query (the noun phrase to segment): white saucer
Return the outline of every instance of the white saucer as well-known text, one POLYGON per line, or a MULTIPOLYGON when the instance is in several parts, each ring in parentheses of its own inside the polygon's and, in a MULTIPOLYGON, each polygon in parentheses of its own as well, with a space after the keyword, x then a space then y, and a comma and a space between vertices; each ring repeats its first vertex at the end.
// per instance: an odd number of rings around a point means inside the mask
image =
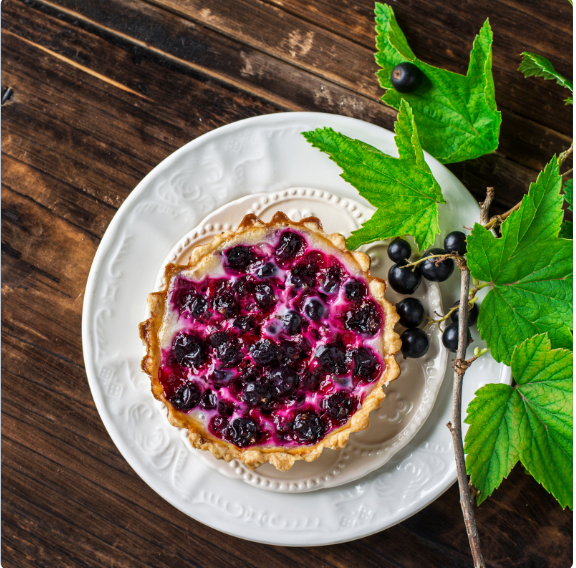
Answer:
MULTIPOLYGON (((209 466, 230 478, 239 479, 261 489, 282 492, 305 492, 342 485, 354 481, 383 466, 414 437, 431 412, 442 382, 446 368, 447 352, 441 343, 441 333, 436 325, 427 329, 431 347, 425 357, 418 359, 408 359, 398 356, 403 379, 392 382, 385 390, 387 397, 380 408, 371 414, 371 424, 367 430, 353 435, 345 448, 338 451, 326 450, 320 458, 312 463, 298 462, 287 472, 280 472, 267 463, 253 472, 236 459, 228 463, 215 459, 211 453, 193 449, 189 443, 186 429, 180 431, 182 439, 191 452, 209 466)), ((169 263, 186 264, 194 246, 209 242, 221 231, 236 227, 247 213, 255 213, 265 221, 269 221, 277 210, 285 211, 294 221, 313 215, 324 220, 324 228, 328 233, 339 232, 347 236, 373 214, 374 209, 351 199, 342 199, 330 193, 309 188, 290 188, 281 192, 256 194, 232 201, 209 215, 195 228, 182 238, 167 256, 158 274, 156 289, 160 289, 163 282, 165 265, 169 263)), ((442 313, 442 303, 438 284, 423 280, 414 296, 422 301, 427 314, 442 313)), ((392 263, 387 256, 385 243, 375 243, 363 248, 372 258, 372 274, 385 279, 392 263)), ((395 304, 404 297, 389 288, 386 293, 387 299, 395 304)), ((166 409, 163 403, 157 403, 158 410, 165 416, 166 409)), ((166 420, 166 429, 171 427, 166 420)))
MULTIPOLYGON (((156 411, 148 389, 148 378, 140 370, 142 348, 136 325, 145 318, 145 297, 153 289, 159 266, 179 239, 220 206, 244 196, 261 192, 272 193, 295 187, 308 187, 364 202, 353 188, 339 177, 340 170, 328 157, 310 146, 299 133, 326 125, 396 156, 393 134, 376 126, 346 117, 316 113, 287 113, 252 118, 219 128, 189 143, 158 165, 135 189, 116 214, 104 236, 95 257, 86 288, 83 316, 83 349, 88 379, 99 413, 114 442, 132 467, 154 490, 186 514, 220 531, 249 540, 278 545, 308 546, 337 543, 359 538, 392 526, 423 508, 444 492, 456 479, 451 439, 446 424, 450 418, 451 372, 447 375, 430 416, 413 440, 385 465, 357 481, 342 486, 305 493, 264 492, 241 481, 218 475, 179 443, 177 429, 165 429, 165 418, 156 411)), ((440 225, 443 233, 475 223, 479 213, 477 203, 453 175, 429 155, 425 157, 443 191, 447 206, 440 206, 440 225)), ((488 382, 511 382, 510 370, 485 354, 468 370, 464 384, 463 405, 465 410, 476 389, 488 382)), ((458 295, 458 275, 441 285, 444 306, 451 305, 458 295)), ((483 345, 473 328, 474 346, 483 345)))

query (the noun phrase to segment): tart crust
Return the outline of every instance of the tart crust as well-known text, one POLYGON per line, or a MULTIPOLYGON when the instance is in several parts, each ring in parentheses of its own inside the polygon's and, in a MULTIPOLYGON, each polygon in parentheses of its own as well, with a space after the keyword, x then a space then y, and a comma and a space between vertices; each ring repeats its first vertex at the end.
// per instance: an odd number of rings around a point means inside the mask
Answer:
POLYGON ((401 349, 401 341, 393 328, 399 319, 394 306, 385 299, 386 281, 370 276, 370 256, 358 251, 347 251, 345 237, 338 233, 330 234, 324 233, 320 220, 314 216, 293 223, 283 212, 277 212, 269 223, 265 223, 252 214, 246 215, 236 230, 223 232, 215 237, 211 243, 194 247, 187 266, 171 264, 166 266, 163 291, 149 294, 148 301, 151 317, 139 325, 140 335, 146 349, 146 354, 142 361, 142 370, 151 377, 152 395, 167 407, 169 422, 175 427, 188 429, 190 444, 195 448, 211 452, 218 459, 223 459, 228 462, 236 458, 252 470, 267 462, 281 471, 289 470, 296 460, 315 461, 325 448, 336 450, 345 446, 351 433, 369 428, 369 413, 380 406, 385 397, 383 387, 400 375, 400 369, 394 355, 401 349), (254 240, 271 230, 292 227, 322 243, 325 252, 339 252, 338 257, 348 269, 362 272, 368 282, 370 293, 385 313, 382 335, 382 348, 379 352, 384 362, 384 370, 360 408, 344 426, 330 433, 315 445, 290 447, 273 447, 253 446, 243 449, 213 436, 205 430, 204 426, 192 417, 174 408, 166 398, 158 377, 158 372, 161 362, 160 333, 168 300, 168 287, 173 277, 183 269, 194 269, 194 273, 200 276, 208 272, 214 263, 215 254, 232 245, 254 240))

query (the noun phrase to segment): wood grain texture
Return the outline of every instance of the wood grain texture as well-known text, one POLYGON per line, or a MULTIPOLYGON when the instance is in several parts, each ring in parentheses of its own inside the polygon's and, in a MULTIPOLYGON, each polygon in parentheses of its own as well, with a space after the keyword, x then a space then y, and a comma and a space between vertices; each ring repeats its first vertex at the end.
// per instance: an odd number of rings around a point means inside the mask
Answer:
MULTIPOLYGON (((2 16, 2 94, 9 86, 13 91, 2 106, 2 466, 2 565, 6 567, 275 567, 288 566, 425 568, 471 566, 456 486, 414 517, 384 532, 350 543, 328 547, 288 548, 259 545, 223 535, 177 512, 139 479, 114 446, 99 418, 85 377, 80 330, 84 288, 94 253, 113 215, 139 181, 164 158, 190 140, 217 127, 249 116, 295 110, 330 112, 352 116, 392 129, 396 113, 379 102, 381 92, 374 76, 372 2, 361 0, 222 0, 218 2, 114 0, 4 0, 2 16)), ((544 53, 561 72, 571 75, 571 10, 566 0, 554 0, 544 5, 535 1, 491 0, 484 3, 426 0, 394 4, 399 22, 417 54, 431 63, 464 72, 473 36, 488 15, 495 33, 494 66, 498 102, 504 117, 499 153, 449 167, 480 200, 487 184, 497 188, 496 212, 515 204, 552 154, 565 148, 571 136, 571 108, 562 106, 563 90, 550 82, 523 79, 516 71, 519 50, 544 53)), ((487 563, 492 567, 570 566, 573 517, 517 466, 495 495, 476 511, 487 563)))

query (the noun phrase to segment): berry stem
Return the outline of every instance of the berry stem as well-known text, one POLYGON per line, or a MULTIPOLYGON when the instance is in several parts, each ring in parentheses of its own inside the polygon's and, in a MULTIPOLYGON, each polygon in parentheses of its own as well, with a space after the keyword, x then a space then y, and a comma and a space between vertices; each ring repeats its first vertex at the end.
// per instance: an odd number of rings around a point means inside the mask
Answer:
POLYGON ((480 213, 480 224, 485 225, 489 222, 489 209, 495 195, 494 187, 488 187, 487 190, 486 200, 480 203, 481 208, 480 213))
POLYGON ((434 258, 438 259, 434 264, 438 264, 446 259, 450 258, 455 259, 458 253, 447 253, 449 254, 435 255, 430 255, 422 258, 411 263, 406 264, 403 268, 411 267, 415 267, 419 264, 427 260, 434 258))
POLYGON ((573 168, 570 168, 570 169, 566 171, 562 174, 561 173, 562 177, 565 176, 566 176, 573 172, 573 168))
POLYGON ((573 150, 573 144, 571 144, 571 146, 566 150, 559 155, 557 159, 558 165, 561 166, 568 157, 572 154, 573 150))
POLYGON ((470 272, 465 259, 459 255, 456 262, 461 271, 461 285, 459 311, 459 336, 457 357, 453 364, 454 371, 452 419, 447 425, 452 435, 460 494, 460 501, 475 568, 485 568, 485 564, 481 550, 479 536, 476 524, 466 470, 462 436, 461 421, 462 387, 464 375, 470 364, 464 359, 467 345, 468 319, 468 303, 470 279, 470 272))

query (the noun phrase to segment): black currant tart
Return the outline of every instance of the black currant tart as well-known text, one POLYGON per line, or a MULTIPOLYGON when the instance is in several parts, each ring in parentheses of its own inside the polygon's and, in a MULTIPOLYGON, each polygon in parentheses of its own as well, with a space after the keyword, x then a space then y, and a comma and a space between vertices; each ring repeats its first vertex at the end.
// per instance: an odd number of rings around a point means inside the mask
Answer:
POLYGON ((402 345, 393 327, 399 319, 393 306, 384 299, 385 282, 369 275, 370 260, 364 253, 347 251, 344 236, 325 234, 318 219, 311 217, 294 224, 282 213, 277 213, 269 224, 249 214, 236 230, 220 234, 210 244, 194 248, 188 265, 167 265, 163 291, 148 295, 151 317, 139 326, 147 351, 141 366, 151 378, 153 395, 167 406, 169 421, 175 426, 188 429, 191 446, 212 452, 219 459, 239 459, 252 469, 268 461, 282 472, 290 468, 296 459, 316 460, 325 448, 343 448, 350 434, 368 427, 369 413, 380 405, 385 396, 382 387, 400 374, 395 355, 402 345))

